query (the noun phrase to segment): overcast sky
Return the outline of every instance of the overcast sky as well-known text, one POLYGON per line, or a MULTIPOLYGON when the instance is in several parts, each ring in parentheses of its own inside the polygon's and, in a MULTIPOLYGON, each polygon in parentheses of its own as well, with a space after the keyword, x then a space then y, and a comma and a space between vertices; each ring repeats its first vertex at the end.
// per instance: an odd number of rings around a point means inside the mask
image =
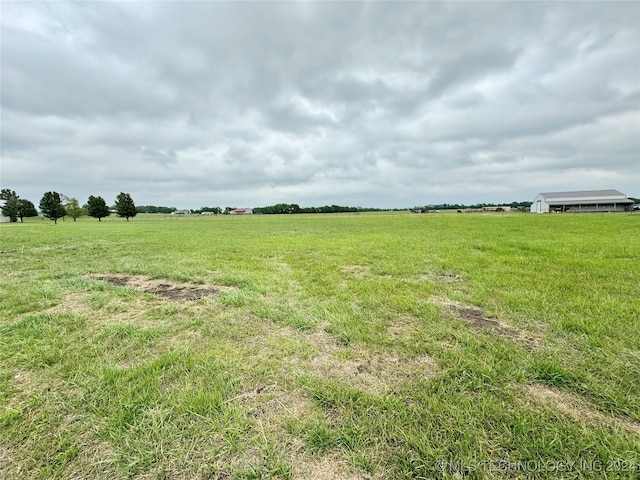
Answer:
POLYGON ((282 203, 316 206, 327 204, 376 207, 406 207, 436 203, 504 202, 533 199, 537 192, 615 188, 630 196, 640 197, 640 2, 409 2, 93 2, 1 2, 1 184, 37 204, 45 191, 55 190, 85 203, 89 195, 101 195, 111 205, 120 191, 130 193, 136 203, 191 208, 206 206, 254 207, 282 203))

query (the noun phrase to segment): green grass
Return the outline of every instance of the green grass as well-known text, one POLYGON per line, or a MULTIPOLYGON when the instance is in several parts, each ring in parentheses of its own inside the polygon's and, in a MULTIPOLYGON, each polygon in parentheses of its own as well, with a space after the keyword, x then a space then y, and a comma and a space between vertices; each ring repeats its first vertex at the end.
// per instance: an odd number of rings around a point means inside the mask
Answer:
POLYGON ((116 218, 53 223, 38 218, 0 228, 0 478, 196 478, 200 479, 305 478, 561 478, 638 478, 640 462, 640 216, 633 214, 606 215, 451 214, 415 215, 367 214, 181 218, 141 215, 129 222, 116 218), (178 301, 147 293, 131 285, 118 287, 91 277, 102 274, 138 276, 148 282, 228 287, 212 298, 178 301), (481 310, 486 324, 463 318, 462 308, 481 310))

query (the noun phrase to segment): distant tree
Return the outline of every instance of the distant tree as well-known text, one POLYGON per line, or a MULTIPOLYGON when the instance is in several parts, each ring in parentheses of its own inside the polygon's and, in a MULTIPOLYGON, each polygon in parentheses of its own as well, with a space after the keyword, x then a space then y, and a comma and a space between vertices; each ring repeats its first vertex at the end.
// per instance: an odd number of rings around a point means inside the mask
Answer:
POLYGON ((96 218, 101 222, 101 219, 110 215, 110 211, 105 201, 102 197, 98 196, 89 196, 87 204, 87 212, 89 216, 96 218))
POLYGON ((115 208, 118 216, 126 218, 127 222, 130 218, 135 217, 137 213, 136 207, 130 195, 131 194, 121 192, 117 197, 115 205, 115 208))
POLYGON ((74 222, 81 216, 86 214, 86 212, 79 204, 78 200, 75 198, 70 198, 67 202, 65 206, 68 215, 73 218, 74 222))
POLYGON ((18 199, 17 217, 20 218, 20 221, 23 222, 23 218, 28 217, 37 217, 38 213, 33 203, 25 199, 18 199))
POLYGON ((148 206, 137 206, 136 209, 138 213, 158 213, 169 214, 177 210, 175 207, 154 206, 150 205, 148 206))
POLYGON ((6 202, 2 207, 2 214, 9 217, 11 222, 17 222, 18 217, 22 223, 24 218, 25 217, 30 217, 37 216, 38 213, 33 203, 25 199, 21 199, 16 193, 15 191, 7 189, 3 189, 0 193, 0 198, 6 202))
POLYGON ((16 197, 8 197, 5 201, 5 202, 1 209, 3 215, 10 218, 10 222, 17 222, 19 205, 19 199, 16 195, 16 197))
POLYGON ((18 215, 19 201, 19 197, 15 191, 5 188, 0 191, 0 200, 4 200, 5 202, 1 209, 3 215, 10 218, 10 222, 17 222, 18 215))
POLYGON ((215 214, 220 214, 222 213, 222 209, 219 207, 203 207, 200 209, 200 213, 205 212, 209 212, 215 214))
POLYGON ((54 220, 54 223, 57 224, 57 219, 62 217, 66 215, 66 212, 61 200, 61 195, 57 192, 46 192, 40 202, 39 206, 45 217, 54 220))

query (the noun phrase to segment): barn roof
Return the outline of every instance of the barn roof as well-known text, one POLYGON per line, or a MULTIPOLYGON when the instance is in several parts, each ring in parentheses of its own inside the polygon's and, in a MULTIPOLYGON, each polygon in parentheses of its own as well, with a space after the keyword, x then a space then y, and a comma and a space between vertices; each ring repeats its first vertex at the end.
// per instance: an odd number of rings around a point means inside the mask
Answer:
POLYGON ((558 192, 552 192, 540 193, 545 199, 550 198, 578 198, 591 199, 595 199, 599 197, 621 197, 622 199, 626 199, 626 195, 618 191, 613 189, 603 190, 580 191, 558 192))
POLYGON ((612 189, 608 190, 578 191, 566 192, 554 192, 540 193, 546 203, 557 205, 569 205, 578 204, 585 205, 608 204, 633 204, 632 200, 627 199, 626 195, 616 190, 612 189))

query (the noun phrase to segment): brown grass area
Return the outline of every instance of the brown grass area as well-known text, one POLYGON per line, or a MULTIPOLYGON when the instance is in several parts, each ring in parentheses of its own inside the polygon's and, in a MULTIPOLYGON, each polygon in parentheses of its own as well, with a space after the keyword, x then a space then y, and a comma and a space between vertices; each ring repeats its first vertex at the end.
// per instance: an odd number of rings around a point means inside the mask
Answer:
POLYGON ((271 330, 262 341, 262 351, 258 355, 271 356, 279 354, 269 347, 285 342, 291 344, 292 355, 281 357, 282 368, 286 370, 288 375, 310 374, 337 381, 369 393, 380 393, 396 390, 406 381, 416 377, 429 377, 435 375, 437 368, 435 361, 426 355, 411 358, 401 356, 391 351, 376 351, 361 345, 350 344, 346 346, 338 343, 331 335, 321 329, 310 332, 302 332, 288 327, 271 330))
POLYGON ((89 325, 126 324, 130 324, 142 327, 151 327, 156 326, 164 319, 161 314, 153 315, 153 309, 159 307, 140 296, 131 296, 126 298, 112 297, 101 297, 100 293, 88 294, 73 293, 65 296, 59 304, 46 310, 46 314, 71 313, 81 315, 86 318, 89 325))
POLYGON ((410 339, 414 337, 419 328, 419 319, 413 316, 404 314, 406 315, 401 315, 395 318, 387 324, 387 332, 391 339, 410 339))
POLYGON ((363 472, 358 472, 349 467, 348 462, 337 453, 333 453, 319 457, 299 456, 294 463, 294 473, 293 478, 297 480, 307 479, 320 480, 367 480, 373 478, 363 472))
POLYGON ((340 267, 340 271, 346 274, 351 275, 357 279, 357 280, 361 280, 368 276, 370 272, 371 268, 370 266, 357 265, 345 265, 340 267))
POLYGON ((69 312, 84 315, 88 315, 94 312, 88 301, 88 295, 81 293, 73 293, 64 296, 62 302, 46 310, 45 313, 50 314, 65 313, 69 312))
POLYGON ((421 280, 433 281, 439 283, 459 283, 466 282, 466 278, 462 276, 455 274, 447 274, 443 273, 439 274, 433 273, 429 273, 427 274, 423 274, 418 277, 421 280))
POLYGON ((13 375, 10 379, 10 385, 18 391, 28 396, 34 394, 36 390, 34 388, 35 385, 39 385, 39 383, 34 381, 34 373, 30 371, 19 371, 13 375))
POLYGON ((301 420, 310 415, 314 408, 313 401, 300 390, 287 391, 274 384, 267 385, 263 384, 251 390, 244 392, 229 400, 231 402, 235 402, 243 408, 250 417, 254 418, 263 432, 269 435, 283 434, 285 429, 284 423, 289 419, 301 420))
POLYGON ((0 479, 16 479, 20 478, 20 464, 16 462, 16 458, 21 458, 16 449, 5 445, 3 441, 0 445, 0 479))
POLYGON ((640 436, 640 423, 631 419, 612 416, 604 413, 587 404, 585 400, 573 394, 548 387, 543 385, 536 384, 526 386, 523 391, 527 396, 541 403, 549 406, 571 417, 576 421, 602 425, 612 428, 620 428, 640 436))
POLYGON ((351 347, 349 348, 341 348, 332 352, 321 352, 315 356, 309 366, 321 377, 337 380, 345 384, 369 393, 382 393, 395 390, 405 382, 417 376, 430 377, 436 373, 436 364, 430 357, 426 356, 411 358, 402 358, 392 353, 388 354, 375 353, 365 348, 359 347, 351 347))

